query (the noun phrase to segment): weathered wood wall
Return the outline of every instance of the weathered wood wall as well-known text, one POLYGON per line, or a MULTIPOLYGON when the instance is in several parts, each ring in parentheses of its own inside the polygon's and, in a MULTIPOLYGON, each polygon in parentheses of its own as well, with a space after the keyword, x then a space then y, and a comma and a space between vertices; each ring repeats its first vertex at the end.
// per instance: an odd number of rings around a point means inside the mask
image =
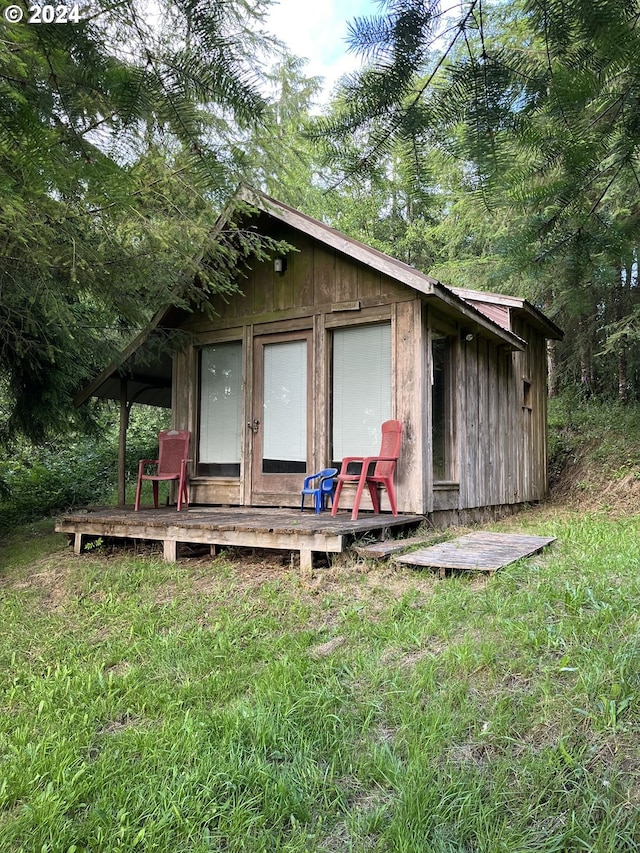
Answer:
MULTIPOLYGON (((442 324, 435 297, 423 296, 389 277, 280 223, 271 233, 299 248, 288 255, 285 275, 275 274, 272 262, 257 263, 239 283, 242 292, 212 299, 213 315, 193 314, 184 325, 202 345, 231 340, 243 341, 244 423, 252 417, 253 341, 256 336, 310 330, 313 365, 313 405, 307 420, 312 433, 313 465, 317 471, 330 462, 330 358, 332 329, 364 323, 390 322, 392 338, 392 416, 403 421, 403 443, 396 481, 399 512, 406 513, 431 513, 511 504, 542 499, 546 490, 546 359, 544 335, 520 320, 511 329, 530 344, 523 353, 513 353, 478 333, 471 342, 461 341, 461 327, 451 315, 444 318, 455 347, 456 482, 434 485, 432 471, 430 330, 433 322, 442 324), (523 399, 523 382, 529 382, 528 400, 523 399)), ((243 455, 240 478, 192 477, 192 503, 255 504, 251 479, 251 441, 248 429, 243 438, 243 455)), ((173 393, 175 427, 192 429, 195 456, 198 444, 198 347, 194 345, 176 357, 173 393)), ((300 498, 299 491, 261 496, 260 501, 295 506, 300 498)), ((270 220, 266 219, 257 226, 267 231, 270 220)), ((347 490, 342 506, 349 507, 347 490)))
POLYGON ((478 336, 471 342, 460 341, 459 377, 460 399, 459 443, 460 487, 458 509, 511 504, 543 499, 547 488, 546 451, 547 394, 546 380, 545 337, 527 324, 516 321, 513 331, 529 343, 524 352, 510 352, 478 336), (529 390, 525 401, 525 382, 529 390))
MULTIPOLYGON (((231 340, 243 340, 243 383, 245 390, 244 424, 251 416, 254 336, 311 330, 313 406, 308 415, 308 424, 313 433, 313 467, 318 471, 330 462, 330 360, 331 332, 340 327, 389 321, 392 335, 392 416, 401 419, 404 427, 403 446, 396 480, 400 512, 424 512, 423 482, 414 472, 424 469, 425 412, 419 401, 424 391, 424 348, 421 318, 422 303, 415 292, 391 278, 281 225, 274 235, 298 247, 299 251, 288 254, 285 275, 274 273, 272 262, 257 263, 239 283, 242 292, 212 299, 213 317, 202 313, 193 315, 182 327, 193 333, 202 345, 231 340)), ((191 477, 192 503, 256 504, 251 482, 252 439, 248 430, 243 439, 243 459, 240 478, 191 477)), ((198 443, 198 369, 197 346, 177 355, 174 373, 174 426, 193 430, 195 453, 198 443)), ((256 502, 297 505, 300 491, 259 496, 256 502)), ((340 506, 349 507, 351 492, 346 490, 340 506)), ((370 507, 368 495, 363 499, 362 508, 370 507)), ((383 508, 390 508, 383 495, 383 508)))

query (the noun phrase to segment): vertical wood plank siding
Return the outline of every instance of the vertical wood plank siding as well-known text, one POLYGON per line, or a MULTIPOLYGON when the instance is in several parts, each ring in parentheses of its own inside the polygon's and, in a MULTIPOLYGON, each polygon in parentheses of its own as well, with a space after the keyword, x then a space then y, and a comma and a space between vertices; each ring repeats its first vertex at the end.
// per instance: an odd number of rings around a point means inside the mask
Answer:
POLYGON ((529 343, 524 352, 510 353, 490 341, 477 337, 470 343, 460 341, 461 363, 461 396, 459 430, 460 509, 509 504, 543 499, 547 489, 546 380, 545 338, 530 326, 516 320, 514 332, 529 343), (530 383, 530 407, 524 405, 524 381, 530 383))
POLYGON ((465 365, 464 377, 465 385, 459 391, 465 396, 466 421, 459 426, 465 433, 465 447, 466 457, 461 459, 460 469, 461 473, 460 493, 461 507, 474 507, 482 504, 480 489, 484 489, 478 482, 478 457, 480 450, 480 439, 478 419, 478 410, 479 402, 478 383, 480 372, 478 345, 478 340, 476 336, 472 342, 460 344, 462 355, 462 359, 465 365))
POLYGON ((397 479, 397 492, 401 493, 405 512, 425 512, 422 473, 425 469, 425 412, 424 397, 427 387, 424 375, 425 364, 423 356, 425 344, 422 320, 422 305, 420 300, 416 299, 410 302, 397 303, 395 307, 394 338, 395 362, 392 387, 395 399, 395 415, 403 424, 402 452, 397 479))

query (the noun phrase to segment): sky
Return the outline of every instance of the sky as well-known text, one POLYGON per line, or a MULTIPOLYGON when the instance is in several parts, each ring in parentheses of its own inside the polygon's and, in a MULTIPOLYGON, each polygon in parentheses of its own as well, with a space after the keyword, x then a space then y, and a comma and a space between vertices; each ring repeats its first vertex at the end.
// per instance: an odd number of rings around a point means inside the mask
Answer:
POLYGON ((324 77, 325 83, 325 92, 329 92, 337 80, 343 73, 359 68, 359 59, 354 53, 347 53, 347 23, 357 17, 373 16, 379 13, 379 6, 376 0, 278 0, 269 15, 268 28, 289 46, 290 52, 309 60, 305 70, 307 75, 324 77))

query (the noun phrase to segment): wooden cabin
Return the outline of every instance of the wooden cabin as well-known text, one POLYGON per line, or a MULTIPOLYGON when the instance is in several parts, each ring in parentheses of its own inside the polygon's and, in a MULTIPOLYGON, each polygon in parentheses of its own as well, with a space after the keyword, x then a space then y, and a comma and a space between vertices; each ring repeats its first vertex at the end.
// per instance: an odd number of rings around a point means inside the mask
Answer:
MULTIPOLYGON (((296 247, 284 257, 255 263, 247 278, 239 279, 240 293, 212 298, 215 316, 168 311, 155 322, 190 332, 192 344, 173 357, 170 398, 174 427, 192 430, 191 504, 298 507, 303 477, 351 455, 376 454, 382 421, 395 417, 403 423, 403 440, 396 480, 399 513, 427 515, 437 524, 501 513, 520 503, 541 500, 547 491, 547 339, 560 339, 562 331, 526 300, 450 287, 279 202, 251 190, 257 230, 296 247)), ((159 403, 169 379, 169 363, 138 370, 123 367, 106 371, 85 393, 159 403)), ((349 507, 350 493, 345 489, 340 509, 349 507)))

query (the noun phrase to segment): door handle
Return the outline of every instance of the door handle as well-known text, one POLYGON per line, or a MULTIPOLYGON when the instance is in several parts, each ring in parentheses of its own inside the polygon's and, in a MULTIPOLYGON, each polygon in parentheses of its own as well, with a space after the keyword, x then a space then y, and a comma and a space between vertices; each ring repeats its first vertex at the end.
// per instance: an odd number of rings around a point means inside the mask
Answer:
POLYGON ((258 432, 260 423, 260 419, 255 419, 252 421, 248 421, 247 424, 247 428, 251 430, 254 434, 258 432))

